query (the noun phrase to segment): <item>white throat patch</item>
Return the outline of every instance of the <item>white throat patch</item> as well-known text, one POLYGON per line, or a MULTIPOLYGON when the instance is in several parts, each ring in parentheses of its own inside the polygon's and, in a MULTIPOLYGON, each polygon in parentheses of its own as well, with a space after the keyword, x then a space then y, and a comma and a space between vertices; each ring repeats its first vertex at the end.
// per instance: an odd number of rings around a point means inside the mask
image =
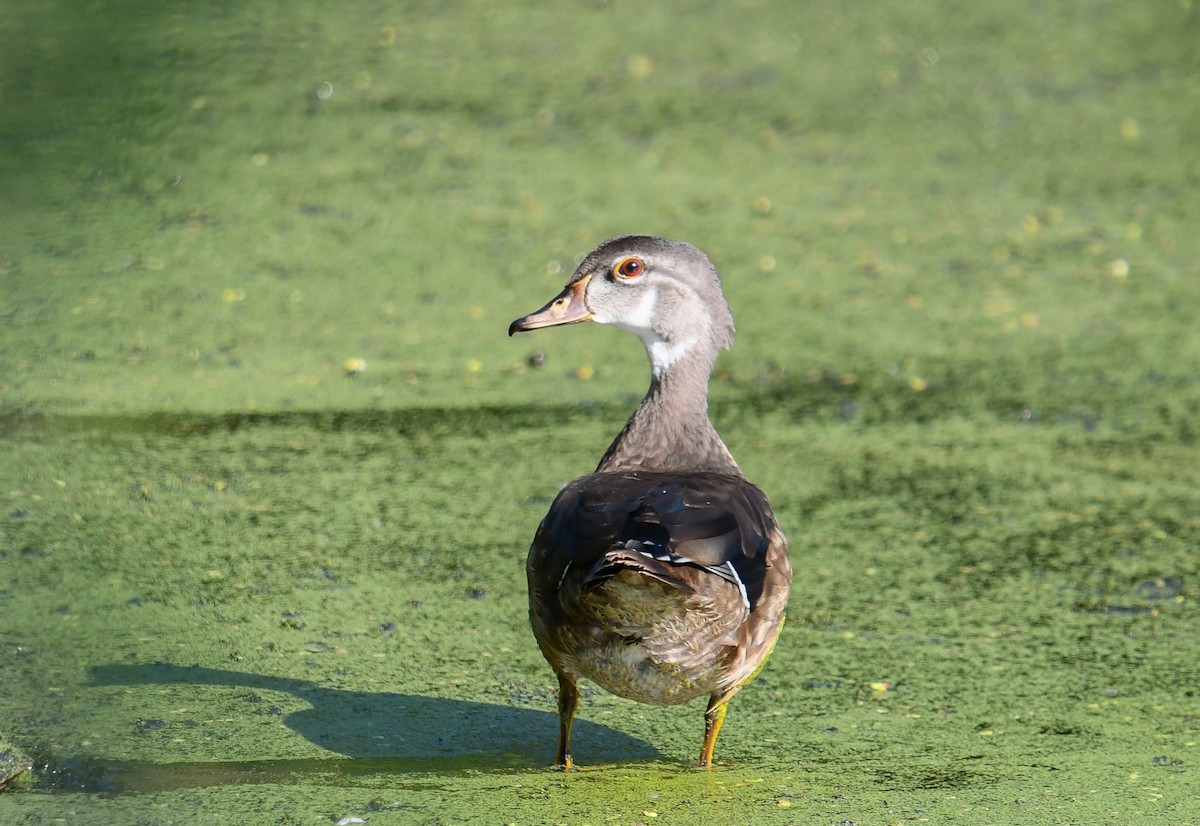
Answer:
POLYGON ((652 372, 655 377, 660 377, 673 365, 683 358, 696 343, 697 338, 690 338, 683 341, 671 343, 658 339, 646 342, 646 349, 651 364, 652 372))
POLYGON ((621 318, 616 318, 602 312, 593 313, 593 320, 600 323, 611 324, 634 334, 644 343, 654 376, 661 377, 670 367, 681 359, 695 344, 697 339, 693 337, 680 342, 669 343, 661 338, 653 326, 654 313, 657 303, 658 293, 656 289, 649 289, 637 307, 629 314, 621 318))

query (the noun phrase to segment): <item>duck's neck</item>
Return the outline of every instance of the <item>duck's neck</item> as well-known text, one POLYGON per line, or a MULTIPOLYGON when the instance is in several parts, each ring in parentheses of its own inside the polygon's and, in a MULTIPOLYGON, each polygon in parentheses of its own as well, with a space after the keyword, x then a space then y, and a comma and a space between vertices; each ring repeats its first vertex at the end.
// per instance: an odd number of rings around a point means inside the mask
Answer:
POLYGON ((650 388, 638 408, 609 448, 597 468, 598 472, 638 470, 661 472, 705 471, 741 475, 741 471, 709 419, 707 400, 708 381, 715 359, 715 353, 693 352, 660 370, 651 353, 653 372, 650 388))

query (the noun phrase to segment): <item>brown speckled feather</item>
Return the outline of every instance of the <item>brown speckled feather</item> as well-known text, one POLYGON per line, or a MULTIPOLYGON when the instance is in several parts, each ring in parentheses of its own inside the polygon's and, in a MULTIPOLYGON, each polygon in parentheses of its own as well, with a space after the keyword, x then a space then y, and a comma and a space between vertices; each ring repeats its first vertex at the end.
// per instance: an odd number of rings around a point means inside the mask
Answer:
POLYGON ((591 679, 614 693, 654 704, 668 704, 733 689, 746 674, 738 652, 739 628, 759 637, 771 633, 782 608, 776 595, 791 578, 783 540, 763 492, 738 475, 707 473, 680 474, 625 472, 589 474, 567 485, 553 503, 534 540, 527 563, 531 604, 531 619, 546 656, 561 670, 591 679), (664 679, 649 677, 658 671, 664 679))

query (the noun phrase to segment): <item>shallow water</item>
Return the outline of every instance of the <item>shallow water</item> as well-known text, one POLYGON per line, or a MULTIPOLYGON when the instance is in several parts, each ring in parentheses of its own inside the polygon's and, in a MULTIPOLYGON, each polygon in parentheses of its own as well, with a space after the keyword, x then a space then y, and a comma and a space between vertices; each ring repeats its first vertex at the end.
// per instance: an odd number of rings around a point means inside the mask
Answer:
POLYGON ((1010 5, 884 4, 865 10, 728 5, 706 9, 468 4, 447 9, 354 5, 119 3, 8 3, 0 29, 0 565, 0 780, 0 822, 293 822, 910 823, 1200 822, 1194 791, 1198 750, 1200 503, 1197 187, 1196 11, 1187 2, 1149 10, 1109 2, 1011 12, 1010 5), (714 379, 712 415, 747 473, 769 494, 791 539, 796 576, 787 629, 762 677, 734 700, 711 773, 689 769, 701 739, 703 703, 658 710, 588 691, 581 706, 574 775, 548 771, 556 736, 553 680, 527 628, 522 558, 557 487, 591 468, 645 387, 640 347, 616 331, 584 327, 506 339, 507 322, 552 297, 581 253, 605 236, 630 229, 684 237, 707 249, 722 270, 740 334, 714 379))

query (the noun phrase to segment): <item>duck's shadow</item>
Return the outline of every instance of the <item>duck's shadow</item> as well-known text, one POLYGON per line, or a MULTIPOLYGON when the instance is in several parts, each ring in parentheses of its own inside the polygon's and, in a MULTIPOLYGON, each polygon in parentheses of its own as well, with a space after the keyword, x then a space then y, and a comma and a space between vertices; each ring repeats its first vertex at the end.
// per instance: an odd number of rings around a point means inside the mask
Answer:
MULTIPOLYGON (((375 693, 319 687, 305 681, 220 669, 159 663, 148 665, 106 665, 90 669, 94 686, 181 685, 249 688, 247 714, 278 713, 282 723, 312 743, 346 758, 263 759, 235 762, 156 763, 95 758, 40 757, 43 784, 52 788, 112 793, 148 791, 228 784, 326 781, 346 785, 365 783, 371 776, 404 773, 452 773, 523 770, 548 767, 555 750, 558 722, 556 713, 524 707, 392 693, 375 693), (258 692, 283 692, 308 702, 306 709, 285 714, 272 704, 273 697, 258 692)), ((659 753, 646 742, 598 724, 576 720, 573 740, 586 748, 590 763, 653 759, 659 753)), ((130 723, 144 729, 163 721, 139 719, 130 723)))

